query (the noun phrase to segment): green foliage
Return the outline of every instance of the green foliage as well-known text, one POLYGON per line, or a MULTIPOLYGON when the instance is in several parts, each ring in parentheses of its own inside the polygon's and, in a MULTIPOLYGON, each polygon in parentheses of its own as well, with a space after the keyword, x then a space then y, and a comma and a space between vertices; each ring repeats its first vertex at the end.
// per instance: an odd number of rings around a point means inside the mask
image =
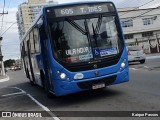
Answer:
POLYGON ((14 59, 10 59, 5 61, 4 60, 4 65, 5 69, 6 67, 10 67, 14 65, 15 61, 14 59))

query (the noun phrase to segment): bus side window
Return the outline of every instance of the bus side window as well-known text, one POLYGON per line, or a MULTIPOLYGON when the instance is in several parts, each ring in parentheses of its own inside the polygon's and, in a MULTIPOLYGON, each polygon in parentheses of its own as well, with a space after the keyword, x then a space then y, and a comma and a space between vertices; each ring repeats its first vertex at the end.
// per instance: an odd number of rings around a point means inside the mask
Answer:
POLYGON ((34 28, 34 37, 35 49, 35 53, 39 53, 40 51, 40 45, 39 36, 38 29, 36 28, 34 28))
POLYGON ((21 52, 22 50, 21 54, 21 58, 24 58, 25 52, 24 46, 24 42, 22 42, 21 52))
POLYGON ((30 34, 30 46, 31 54, 34 54, 35 52, 35 48, 33 36, 33 31, 31 31, 30 34))
POLYGON ((24 43, 24 56, 28 56, 28 52, 27 43, 27 38, 26 36, 24 43))

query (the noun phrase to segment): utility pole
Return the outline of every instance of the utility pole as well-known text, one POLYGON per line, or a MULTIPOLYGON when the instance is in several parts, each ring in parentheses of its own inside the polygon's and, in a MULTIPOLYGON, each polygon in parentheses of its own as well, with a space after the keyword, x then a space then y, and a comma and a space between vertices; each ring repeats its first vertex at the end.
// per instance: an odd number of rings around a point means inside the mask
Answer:
POLYGON ((4 12, 0 13, 0 15, 8 14, 8 10, 7 12, 4 12))
MULTIPOLYGON (((4 69, 3 55, 2 55, 2 51, 1 51, 1 42, 3 40, 3 37, 0 35, 0 75, 5 76, 5 70, 4 69)), ((3 16, 4 14, 8 14, 8 12, 5 12, 3 11, 2 13, 0 13, 0 15, 2 15, 3 16)), ((2 21, 2 22, 4 22, 2 21)), ((3 19, 3 18, 2 18, 3 19)), ((2 23, 3 24, 3 23, 2 23)))
POLYGON ((4 68, 3 57, 1 49, 1 42, 3 38, 4 37, 0 37, 0 75, 5 76, 5 72, 4 68))

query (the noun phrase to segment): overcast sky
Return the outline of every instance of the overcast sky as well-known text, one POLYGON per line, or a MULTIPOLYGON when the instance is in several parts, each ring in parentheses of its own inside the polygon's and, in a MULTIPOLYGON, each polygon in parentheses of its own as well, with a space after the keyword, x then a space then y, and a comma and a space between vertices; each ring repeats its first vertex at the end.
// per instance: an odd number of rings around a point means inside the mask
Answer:
MULTIPOLYGON (((5 60, 10 58, 17 59, 20 57, 20 51, 19 42, 20 42, 18 34, 17 24, 15 24, 3 35, 2 48, 2 53, 4 57, 4 61, 5 60)), ((8 11, 8 14, 3 16, 3 26, 2 23, 2 17, 0 14, 0 35, 9 27, 15 22, 16 22, 16 14, 19 3, 20 4, 27 1, 28 0, 5 0, 5 9, 4 10, 5 12, 8 11)), ((134 7, 142 5, 152 0, 109 0, 112 1, 115 3, 117 7, 134 7)), ((160 0, 154 0, 154 1, 144 6, 145 7, 156 7, 160 5, 160 0)), ((56 0, 54 1, 58 1, 58 3, 76 2, 77 1, 96 1, 94 0, 56 0)), ((3 2, 4 0, 0 0, 0 13, 2 13, 3 9, 3 2)))

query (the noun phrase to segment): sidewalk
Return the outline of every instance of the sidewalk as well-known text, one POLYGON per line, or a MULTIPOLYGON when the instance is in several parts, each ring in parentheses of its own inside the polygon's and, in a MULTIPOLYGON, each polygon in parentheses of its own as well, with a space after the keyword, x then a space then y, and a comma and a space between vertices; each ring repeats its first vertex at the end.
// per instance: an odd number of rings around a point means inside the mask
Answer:
POLYGON ((1 76, 0 74, 0 82, 4 82, 9 80, 9 76, 5 75, 7 76, 1 76))

